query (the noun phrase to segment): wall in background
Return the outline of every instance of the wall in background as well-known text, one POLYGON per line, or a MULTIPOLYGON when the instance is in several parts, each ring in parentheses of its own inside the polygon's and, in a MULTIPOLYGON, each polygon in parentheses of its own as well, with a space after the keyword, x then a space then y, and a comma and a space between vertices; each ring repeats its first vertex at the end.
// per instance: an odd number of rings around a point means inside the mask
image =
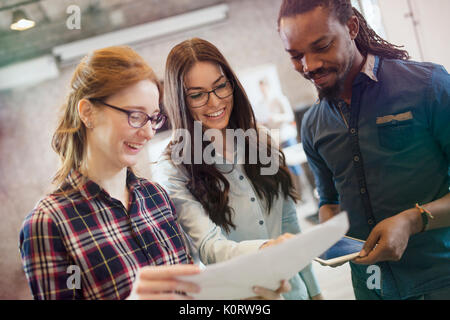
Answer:
POLYGON ((450 12, 450 1, 446 0, 429 0, 425 1, 421 0, 378 0, 380 7, 387 38, 392 43, 405 46, 414 60, 423 61, 428 61, 441 64, 448 70, 450 70, 450 48, 447 33, 450 28, 450 21, 448 18, 448 12, 450 12))

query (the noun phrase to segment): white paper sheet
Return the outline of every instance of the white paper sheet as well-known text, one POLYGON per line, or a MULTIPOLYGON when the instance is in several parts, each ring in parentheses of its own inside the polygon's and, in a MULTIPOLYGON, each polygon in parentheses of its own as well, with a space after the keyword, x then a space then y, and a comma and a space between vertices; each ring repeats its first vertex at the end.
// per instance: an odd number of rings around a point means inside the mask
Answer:
POLYGON ((280 244, 263 249, 255 253, 239 256, 229 260, 207 266, 201 273, 196 275, 178 277, 180 279, 198 284, 202 288, 199 294, 191 294, 195 299, 211 300, 222 299, 226 300, 247 298, 255 295, 251 288, 256 285, 274 290, 278 288, 281 280, 291 278, 309 264, 315 258, 320 255, 333 245, 345 235, 349 227, 347 212, 342 212, 326 222, 311 228, 280 244))

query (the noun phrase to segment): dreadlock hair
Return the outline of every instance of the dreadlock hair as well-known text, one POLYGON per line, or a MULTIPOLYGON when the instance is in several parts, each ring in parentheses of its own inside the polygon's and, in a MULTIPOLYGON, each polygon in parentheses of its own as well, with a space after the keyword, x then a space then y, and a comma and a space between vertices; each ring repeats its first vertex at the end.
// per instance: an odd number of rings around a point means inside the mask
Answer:
POLYGON ((278 29, 282 18, 292 17, 312 10, 319 6, 329 8, 331 13, 335 15, 341 24, 345 24, 353 15, 357 17, 359 21, 359 31, 355 41, 358 50, 364 55, 371 54, 390 59, 397 59, 406 60, 410 59, 409 53, 405 50, 399 49, 404 46, 393 45, 379 36, 368 24, 366 20, 360 12, 352 6, 350 0, 283 0, 280 9, 278 19, 278 29))

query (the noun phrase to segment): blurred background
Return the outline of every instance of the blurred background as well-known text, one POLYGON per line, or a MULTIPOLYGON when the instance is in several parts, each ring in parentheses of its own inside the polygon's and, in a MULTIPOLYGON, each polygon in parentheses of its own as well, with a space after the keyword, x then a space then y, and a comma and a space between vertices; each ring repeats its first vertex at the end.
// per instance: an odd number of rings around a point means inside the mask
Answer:
MULTIPOLYGON (((317 99, 315 88, 295 72, 277 34, 276 21, 281 0, 51 0, 0 0, 0 258, 0 299, 30 299, 31 295, 22 269, 18 245, 18 234, 23 220, 39 199, 52 190, 51 181, 59 162, 50 145, 60 108, 68 92, 70 79, 76 65, 83 56, 95 49, 112 45, 130 45, 148 61, 162 80, 166 56, 175 44, 192 37, 199 37, 211 41, 220 49, 244 83, 260 121, 265 122, 263 109, 264 90, 268 90, 270 99, 280 97, 278 106, 287 127, 290 143, 285 145, 287 161, 292 168, 300 166, 301 170, 294 174, 302 199, 297 211, 304 230, 316 223, 317 201, 314 194, 314 186, 299 141, 298 131, 303 114, 317 99)), ((392 43, 405 46, 414 60, 436 62, 450 69, 450 48, 448 40, 450 0, 360 0, 353 1, 376 31, 392 43)), ((348 264, 335 269, 322 267, 313 263, 327 299, 353 299, 348 264)), ((147 164, 155 159, 167 142, 170 131, 159 132, 142 155, 139 167, 141 175, 151 179, 151 167, 147 164)))

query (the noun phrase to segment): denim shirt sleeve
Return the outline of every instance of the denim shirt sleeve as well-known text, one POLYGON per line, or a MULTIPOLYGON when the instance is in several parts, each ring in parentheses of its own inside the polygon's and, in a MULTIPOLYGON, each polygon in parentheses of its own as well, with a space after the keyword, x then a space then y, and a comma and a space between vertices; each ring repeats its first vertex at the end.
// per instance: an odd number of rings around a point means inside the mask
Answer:
MULTIPOLYGON (((293 200, 289 197, 284 200, 283 206, 282 219, 282 233, 289 233, 296 234, 301 233, 300 224, 299 226, 295 204, 293 200)), ((299 272, 299 276, 304 282, 308 291, 309 296, 312 297, 318 295, 321 291, 316 277, 313 271, 312 264, 308 264, 304 269, 299 272)), ((298 249, 301 250, 301 248, 298 249)))
MULTIPOLYGON (((450 76, 443 66, 436 66, 432 76, 429 99, 430 103, 429 110, 432 132, 438 143, 446 156, 449 167, 448 173, 450 177, 450 76)), ((450 191, 450 184, 449 189, 450 191)))
MULTIPOLYGON (((311 132, 308 131, 308 118, 309 111, 305 116, 302 122, 301 130, 302 144, 307 157, 308 163, 315 178, 316 187, 320 197, 319 208, 325 204, 339 204, 339 197, 334 184, 333 175, 323 159, 313 147, 311 132)), ((316 108, 319 106, 315 106, 311 108, 316 108)))
POLYGON ((173 165, 169 159, 160 160, 152 170, 153 180, 159 183, 168 193, 170 198, 174 204, 179 219, 180 225, 193 242, 194 250, 197 250, 201 261, 205 264, 220 262, 242 254, 256 252, 259 248, 266 240, 249 240, 237 242, 230 240, 223 234, 222 229, 211 220, 202 206, 193 196, 186 186, 188 179, 187 175, 173 165))

